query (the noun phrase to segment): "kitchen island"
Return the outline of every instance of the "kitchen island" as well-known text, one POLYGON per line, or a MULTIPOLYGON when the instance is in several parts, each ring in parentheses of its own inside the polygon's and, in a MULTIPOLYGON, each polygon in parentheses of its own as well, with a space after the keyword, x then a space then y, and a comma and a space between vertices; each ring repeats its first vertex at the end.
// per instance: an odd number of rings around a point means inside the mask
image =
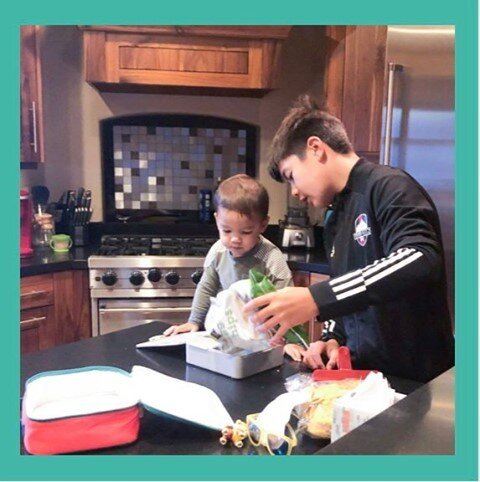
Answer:
MULTIPOLYGON (((166 325, 155 322, 136 327, 26 355, 21 357, 21 389, 23 394, 25 382, 29 377, 43 371, 65 369, 94 365, 105 365, 118 367, 130 371, 133 365, 142 365, 173 377, 206 386, 217 393, 233 419, 245 419, 246 415, 260 411, 274 398, 285 391, 284 384, 285 378, 301 370, 300 364, 286 360, 282 367, 264 372, 242 380, 235 380, 185 363, 185 347, 172 347, 157 349, 136 349, 136 344, 162 332, 166 325)), ((453 453, 453 372, 439 382, 440 378, 422 387, 418 382, 389 378, 392 385, 399 393, 411 394, 397 404, 333 444, 326 440, 320 440, 301 435, 293 454, 362 453, 443 453, 453 453), (347 443, 352 437, 356 437, 353 447, 347 443), (442 424, 436 423, 438 415, 442 417, 442 424), (443 388, 438 390, 439 383, 443 388)), ((218 432, 166 417, 154 415, 145 409, 137 442, 125 446, 93 451, 88 454, 171 454, 235 455, 264 453, 246 444, 242 449, 220 445, 218 432)))

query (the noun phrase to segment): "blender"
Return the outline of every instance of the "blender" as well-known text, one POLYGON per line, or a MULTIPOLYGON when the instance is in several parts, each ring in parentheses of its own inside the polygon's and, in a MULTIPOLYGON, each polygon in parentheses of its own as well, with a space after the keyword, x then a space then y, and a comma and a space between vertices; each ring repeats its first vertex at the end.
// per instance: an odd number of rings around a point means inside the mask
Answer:
POLYGON ((308 206, 289 194, 287 204, 287 214, 284 220, 279 222, 282 233, 282 248, 291 248, 295 247, 302 248, 313 248, 315 244, 313 228, 310 222, 308 214, 308 206))

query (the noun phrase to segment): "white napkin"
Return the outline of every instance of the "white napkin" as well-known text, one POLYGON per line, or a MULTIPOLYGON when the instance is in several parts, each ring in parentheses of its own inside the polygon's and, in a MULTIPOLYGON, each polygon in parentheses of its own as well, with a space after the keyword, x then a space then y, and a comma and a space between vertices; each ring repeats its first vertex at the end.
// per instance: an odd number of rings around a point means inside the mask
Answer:
POLYGON ((232 418, 215 392, 206 387, 174 378, 142 366, 134 366, 131 371, 136 390, 142 403, 158 411, 204 426, 214 429, 221 430, 226 426, 234 423, 232 418))
POLYGON ((203 345, 207 344, 209 348, 217 346, 218 342, 209 336, 209 333, 202 331, 197 332, 188 332, 170 336, 160 335, 152 337, 147 341, 136 344, 136 348, 145 348, 166 347, 186 344, 188 342, 204 343, 203 345))

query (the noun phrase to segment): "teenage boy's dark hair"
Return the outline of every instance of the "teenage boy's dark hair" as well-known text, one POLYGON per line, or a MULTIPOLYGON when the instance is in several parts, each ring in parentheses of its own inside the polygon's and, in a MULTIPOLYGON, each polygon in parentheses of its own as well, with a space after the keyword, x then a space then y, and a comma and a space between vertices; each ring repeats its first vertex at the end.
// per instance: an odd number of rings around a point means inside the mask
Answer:
POLYGON ((251 218, 256 217, 263 220, 268 216, 269 202, 269 196, 264 186, 254 179, 245 174, 238 174, 223 181, 219 186, 214 196, 214 206, 216 211, 220 207, 238 212, 241 214, 251 218))
POLYGON ((343 154, 351 153, 353 149, 342 123, 339 119, 322 110, 309 95, 301 95, 287 114, 283 120, 273 139, 269 157, 269 175, 278 182, 284 182, 279 169, 280 162, 291 155, 297 155, 300 159, 304 158, 307 139, 311 136, 317 136, 335 152, 343 154))

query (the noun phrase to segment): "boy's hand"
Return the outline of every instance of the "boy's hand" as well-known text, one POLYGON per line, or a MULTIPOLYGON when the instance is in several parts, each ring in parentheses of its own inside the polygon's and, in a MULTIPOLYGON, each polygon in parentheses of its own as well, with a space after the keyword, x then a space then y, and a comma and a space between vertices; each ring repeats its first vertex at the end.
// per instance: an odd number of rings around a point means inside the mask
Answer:
POLYGON ((262 331, 267 331, 280 325, 275 335, 271 341, 273 343, 282 338, 287 331, 292 327, 309 321, 319 314, 317 306, 308 288, 298 287, 289 287, 255 298, 245 305, 244 312, 252 315, 252 320, 258 324, 257 330, 262 331))
POLYGON ((337 341, 332 339, 326 342, 322 341, 318 341, 310 344, 310 345, 304 356, 304 363, 312 369, 333 369, 338 368, 338 353, 339 345, 337 341), (327 362, 323 362, 326 358, 327 362))
POLYGON ((302 346, 293 343, 289 343, 284 346, 284 353, 290 356, 294 361, 298 362, 302 362, 302 359, 306 351, 302 346))
POLYGON ((187 332, 195 332, 199 330, 199 326, 195 323, 188 322, 180 325, 175 325, 171 326, 164 331, 163 334, 165 336, 169 336, 187 332))

